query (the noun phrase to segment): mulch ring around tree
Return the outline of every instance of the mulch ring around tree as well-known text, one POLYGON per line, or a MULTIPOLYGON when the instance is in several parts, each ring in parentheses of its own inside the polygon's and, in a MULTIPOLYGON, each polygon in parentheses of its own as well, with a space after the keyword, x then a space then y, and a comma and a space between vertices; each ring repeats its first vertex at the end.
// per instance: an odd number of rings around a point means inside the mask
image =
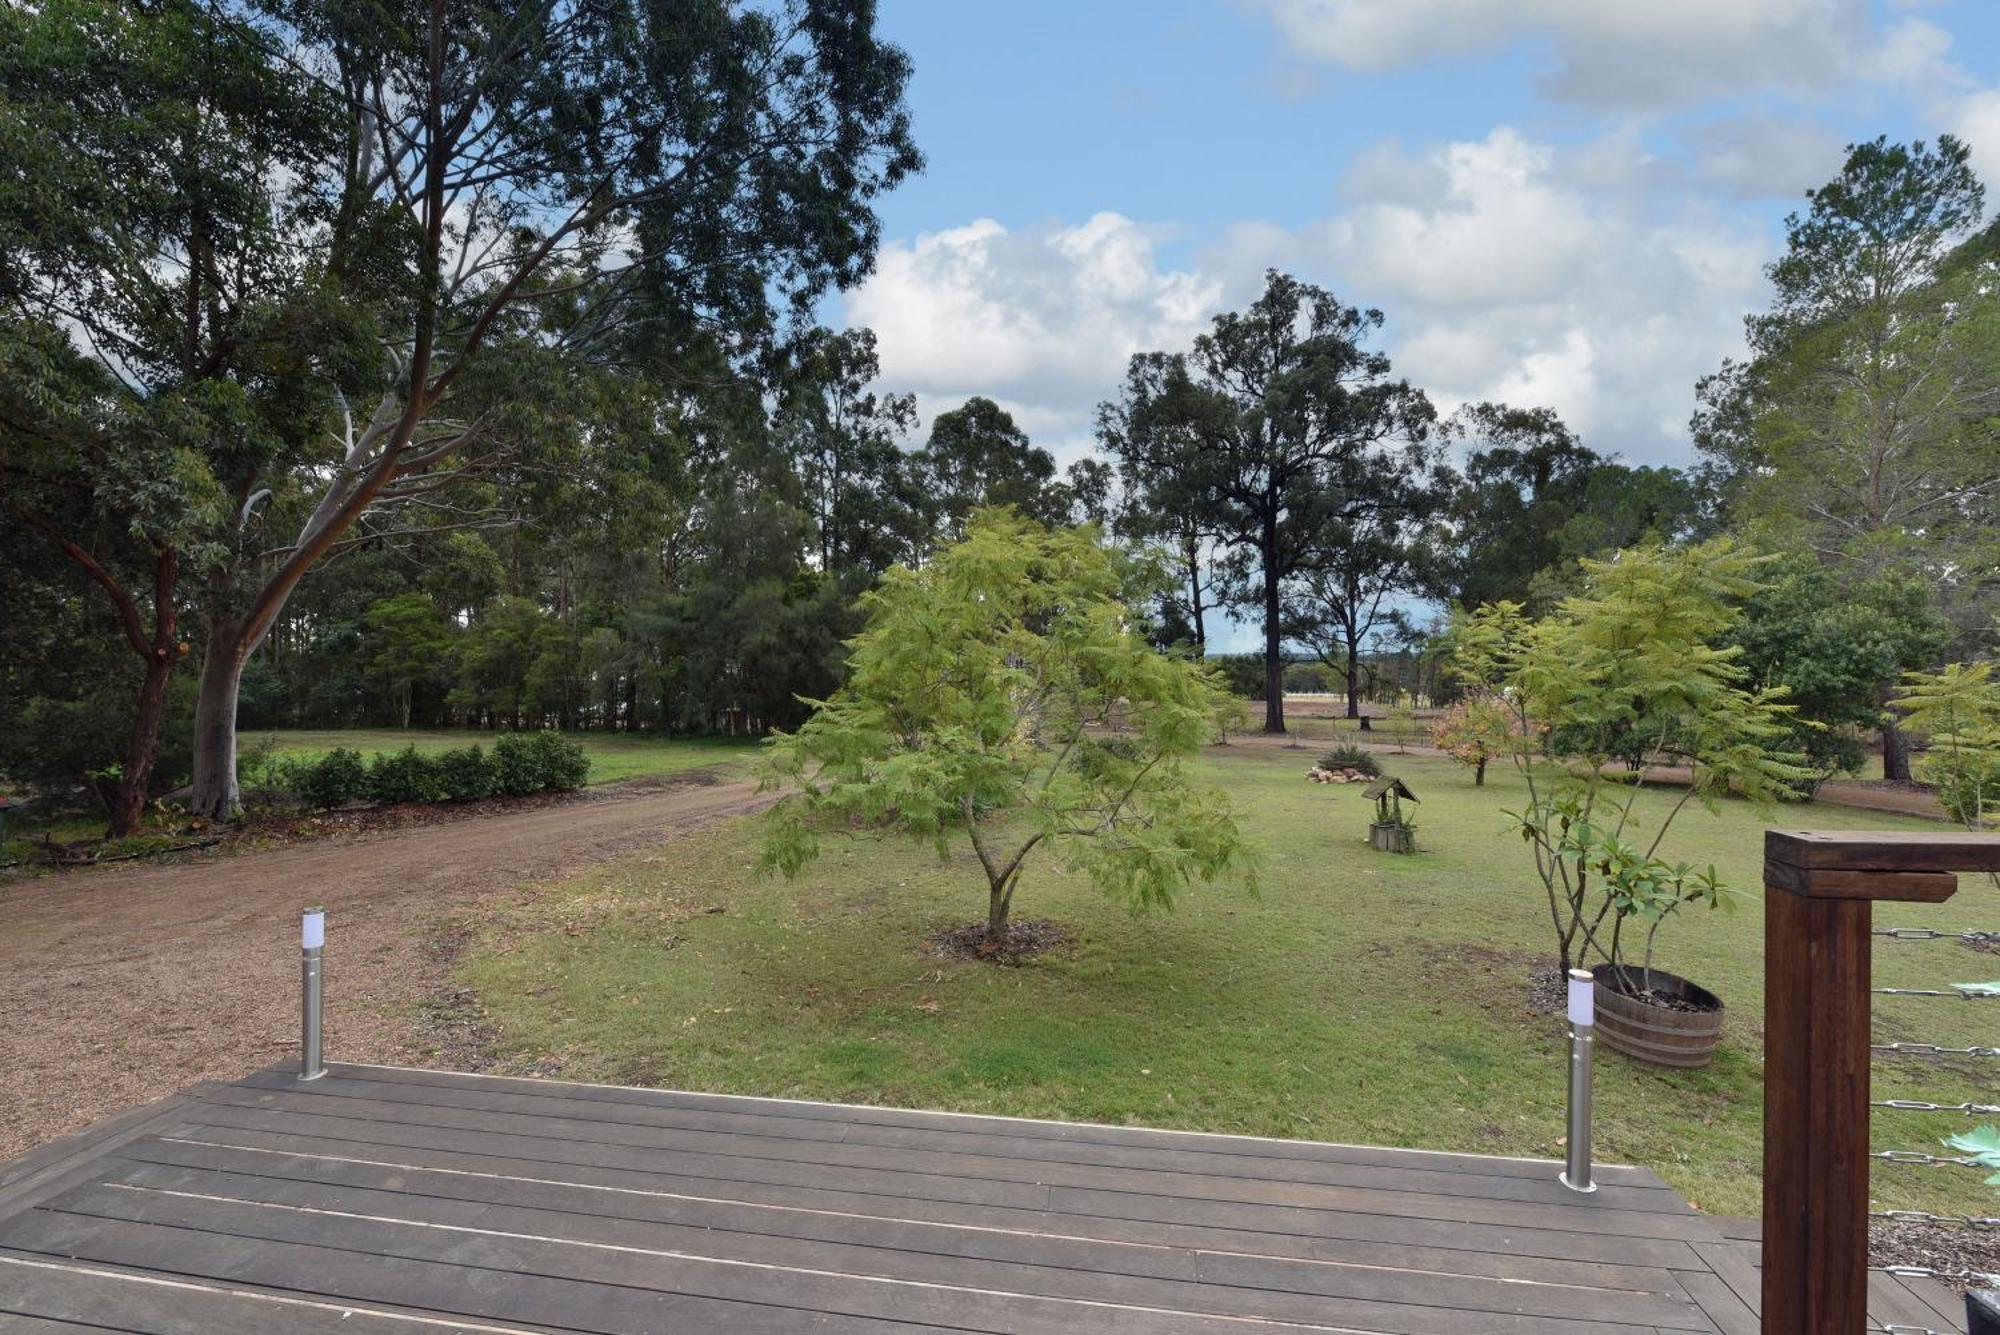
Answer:
POLYGON ((926 938, 926 954, 942 959, 1017 965, 1069 943, 1075 938, 1071 930, 1056 922, 1044 919, 1026 919, 1009 922, 1004 942, 996 946, 987 941, 987 925, 983 920, 938 931, 926 938))
POLYGON ((1568 985, 1565 973, 1558 964, 1545 964, 1536 967, 1528 977, 1527 1006, 1533 1013, 1545 1015, 1567 1014, 1568 985))

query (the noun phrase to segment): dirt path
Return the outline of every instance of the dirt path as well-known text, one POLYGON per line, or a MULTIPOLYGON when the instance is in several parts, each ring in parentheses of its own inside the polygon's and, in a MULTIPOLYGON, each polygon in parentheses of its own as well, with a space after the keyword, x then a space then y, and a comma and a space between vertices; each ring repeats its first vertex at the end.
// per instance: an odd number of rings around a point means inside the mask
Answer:
POLYGON ((83 1124, 206 1078, 233 1078, 296 1053, 298 913, 312 903, 326 906, 329 917, 327 1051, 340 1059, 390 1062, 437 1058, 421 1023, 423 1008, 443 986, 454 931, 478 906, 527 882, 562 874, 769 805, 750 782, 720 782, 697 772, 673 780, 602 788, 572 803, 167 866, 77 872, 0 887, 0 1161, 83 1124))

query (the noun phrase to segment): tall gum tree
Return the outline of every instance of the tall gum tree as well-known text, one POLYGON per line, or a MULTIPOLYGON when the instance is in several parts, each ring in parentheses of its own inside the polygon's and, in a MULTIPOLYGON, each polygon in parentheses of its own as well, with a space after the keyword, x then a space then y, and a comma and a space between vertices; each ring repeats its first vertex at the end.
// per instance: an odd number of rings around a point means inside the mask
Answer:
MULTIPOLYGON (((1946 134, 1933 143, 1891 144, 1885 138, 1851 146, 1839 177, 1808 193, 1808 208, 1787 218, 1786 253, 1768 268, 1776 297, 1770 310, 1746 318, 1749 359, 1729 362, 1700 384, 1693 428, 1697 445, 1729 487, 1736 518, 1775 550, 1810 550, 1848 585, 1899 572, 1937 583, 1959 620, 1978 625, 1988 620, 2000 530, 2000 267, 1993 261, 1993 236, 1974 236, 1985 201, 1965 144, 1946 134)), ((1909 778, 1908 742, 1885 711, 1880 714, 1885 777, 1909 778)), ((1893 677, 1877 684, 1873 703, 1880 712, 1896 688, 1893 677)))
POLYGON ((1345 306, 1325 290, 1271 270, 1262 296, 1245 311, 1221 314, 1188 353, 1146 352, 1131 359, 1121 398, 1099 409, 1099 434, 1130 475, 1161 475, 1175 480, 1160 491, 1209 518, 1214 543, 1241 558, 1248 582, 1240 601, 1261 619, 1266 699, 1264 732, 1283 733, 1284 591, 1288 580, 1310 563, 1316 534, 1324 531, 1327 490, 1382 450, 1426 438, 1436 415, 1426 396, 1403 380, 1391 380, 1389 357, 1364 345, 1383 323, 1382 312, 1345 306))
POLYGON ((291 243, 324 230, 323 202, 307 190, 279 191, 273 182, 307 177, 337 143, 335 103, 316 88, 298 86, 271 60, 259 34, 200 5, 138 7, 95 0, 52 0, 49 4, 0 8, 0 160, 8 163, 0 209, 0 490, 13 517, 46 541, 112 608, 120 637, 143 664, 109 826, 114 836, 135 830, 153 780, 169 683, 189 647, 181 634, 191 584, 224 562, 235 509, 221 478, 241 461, 281 452, 301 434, 296 405, 325 395, 302 388, 300 348, 316 344, 334 357, 345 341, 314 297, 291 243))
POLYGON ((1361 655, 1378 632, 1408 627, 1400 599, 1428 594, 1434 522, 1444 508, 1453 478, 1448 468, 1421 442, 1399 450, 1345 460, 1328 474, 1318 494, 1303 508, 1318 518, 1308 529, 1298 569, 1285 589, 1286 631, 1344 677, 1346 688, 1346 716, 1366 731, 1369 720, 1360 712, 1361 655))
MULTIPOLYGON (((266 100, 271 134, 245 139, 239 184, 271 239, 269 274, 245 274, 200 221, 24 266, 40 305, 76 325, 115 369, 163 363, 193 330, 193 364, 259 431, 212 431, 192 460, 228 503, 198 595, 206 626, 194 745, 194 811, 218 819, 236 810, 235 717, 243 668, 309 570, 344 545, 434 523, 458 483, 488 471, 517 443, 521 416, 592 363, 710 334, 747 359, 789 310, 798 317, 827 285, 857 282, 871 266, 880 233, 871 200, 920 165, 903 102, 909 60, 875 36, 873 1, 547 0, 467 7, 440 0, 308 5, 248 0, 203 11, 210 40, 238 58, 266 100), (81 278, 84 291, 145 293, 79 315, 61 295, 81 278), (241 338, 276 329, 283 355, 246 363, 241 338), (140 323, 133 316, 186 308, 200 319, 140 323)), ((143 30, 161 11, 61 0, 21 17, 51 53, 70 56, 83 92, 122 68, 95 59, 106 34, 143 30)), ((26 156, 62 188, 77 188, 78 148, 25 127, 26 156)), ((148 155, 169 162, 186 125, 135 130, 133 176, 144 181, 148 155)), ((77 209, 73 219, 116 232, 119 212, 77 209)), ((142 375, 134 394, 158 392, 142 375)))

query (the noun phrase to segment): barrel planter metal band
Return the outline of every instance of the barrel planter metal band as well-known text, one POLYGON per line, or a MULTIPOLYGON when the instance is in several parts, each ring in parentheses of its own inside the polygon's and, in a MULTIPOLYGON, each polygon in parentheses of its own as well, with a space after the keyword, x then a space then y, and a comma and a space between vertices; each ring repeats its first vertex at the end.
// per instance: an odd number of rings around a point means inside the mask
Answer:
POLYGON ((1723 1021, 1723 1006, 1712 993, 1673 974, 1655 968, 1651 974, 1655 990, 1684 999, 1706 1009, 1682 1010, 1653 1005, 1621 993, 1610 985, 1612 965, 1602 964, 1595 967, 1597 1036, 1610 1047, 1636 1059, 1662 1066, 1690 1068, 1708 1065, 1720 1038, 1723 1021))

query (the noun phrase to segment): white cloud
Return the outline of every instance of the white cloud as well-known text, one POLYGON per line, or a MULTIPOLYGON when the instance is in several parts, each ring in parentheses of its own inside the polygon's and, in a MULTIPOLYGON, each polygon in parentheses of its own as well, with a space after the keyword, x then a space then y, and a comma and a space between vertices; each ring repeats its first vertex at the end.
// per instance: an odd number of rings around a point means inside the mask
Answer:
POLYGON ((1003 401, 1037 440, 1068 458, 1088 447, 1094 405, 1115 394, 1127 359, 1138 350, 1185 348, 1218 309, 1239 309, 1257 294, 1265 267, 1281 267, 1329 287, 1343 300, 1386 310, 1385 342, 1399 373, 1429 390, 1444 410, 1483 397, 1557 409, 1593 446, 1641 462, 1685 462, 1694 382, 1740 344, 1740 316, 1763 303, 1761 268, 1772 240, 1691 207, 1671 207, 1653 189, 1605 190, 1604 144, 1561 151, 1504 127, 1479 140, 1446 144, 1417 154, 1378 149, 1343 184, 1340 212, 1299 229, 1254 220, 1237 224, 1184 268, 1163 266, 1152 229, 1117 214, 1101 214, 1081 224, 1013 232, 987 220, 886 246, 878 273, 848 298, 846 318, 877 330, 887 388, 919 390, 927 413, 979 392, 1003 401))
POLYGON ((1580 267, 1592 242, 1592 222, 1574 194, 1543 188, 1554 163, 1555 151, 1502 126, 1484 141, 1452 143, 1427 156, 1439 186, 1428 199, 1407 197, 1394 203, 1363 203, 1321 230, 1321 242, 1353 277, 1432 307, 1484 307, 1518 302, 1568 289, 1581 275, 1580 267))
MULTIPOLYGON (((2000 88, 1991 88, 1961 97, 1942 110, 1940 116, 1949 131, 1965 141, 1971 149, 1973 166, 1984 181, 2000 184, 2000 88)), ((1990 195, 1989 203, 1996 202, 1990 195)))
POLYGON ((1844 156, 1843 138, 1827 127, 1807 121, 1774 117, 1729 117, 1695 126, 1684 135, 1693 156, 1693 169, 1698 180, 1738 198, 1780 197, 1795 198, 1838 175, 1844 156))
POLYGON ((1483 140, 1448 144, 1423 154, 1426 167, 1393 174, 1378 160, 1370 171, 1383 179, 1435 181, 1428 196, 1407 190, 1391 203, 1355 199, 1345 213, 1292 233, 1266 227, 1238 228, 1207 264, 1234 275, 1232 293, 1240 292, 1245 253, 1331 285, 1344 299, 1382 306, 1397 371, 1428 389, 1444 410, 1485 397, 1555 409, 1594 446, 1642 462, 1685 461, 1694 381, 1740 344, 1740 317, 1763 302, 1761 270, 1770 241, 1759 229, 1746 231, 1695 207, 1673 207, 1644 170, 1619 172, 1604 161, 1619 145, 1640 156, 1638 145, 1618 138, 1562 153, 1502 126, 1483 140), (1602 182, 1622 178, 1633 183, 1621 191, 1602 182))
MULTIPOLYGON (((1542 82, 1547 92, 1564 99, 1595 107, 1655 107, 1687 104, 1712 95, 1759 89, 1817 91, 1868 67, 1873 59, 1868 0, 1668 0, 1620 3, 1615 0, 1258 0, 1299 54, 1365 73, 1410 66, 1434 59, 1488 54, 1531 40, 1551 47, 1555 65, 1542 82)), ((1933 24, 1906 18, 1898 24, 1895 58, 1907 66, 1926 57, 1933 24)))
POLYGON ((1944 29, 1926 20, 1912 18, 1901 21, 1886 31, 1868 54, 1865 70, 1873 78, 1885 82, 1929 89, 1963 82, 1965 76, 1948 58, 1953 36, 1944 29))
POLYGON ((1094 404, 1112 394, 1130 356, 1137 351, 1185 346, 1222 302, 1220 283, 1211 276, 1159 267, 1155 231, 1116 213, 1103 212, 1076 226, 1057 225, 1015 232, 990 219, 884 246, 874 275, 846 299, 847 320, 875 329, 886 387, 917 391, 926 416, 979 393, 1009 405, 1031 436, 1069 456, 1089 441, 1094 404))

